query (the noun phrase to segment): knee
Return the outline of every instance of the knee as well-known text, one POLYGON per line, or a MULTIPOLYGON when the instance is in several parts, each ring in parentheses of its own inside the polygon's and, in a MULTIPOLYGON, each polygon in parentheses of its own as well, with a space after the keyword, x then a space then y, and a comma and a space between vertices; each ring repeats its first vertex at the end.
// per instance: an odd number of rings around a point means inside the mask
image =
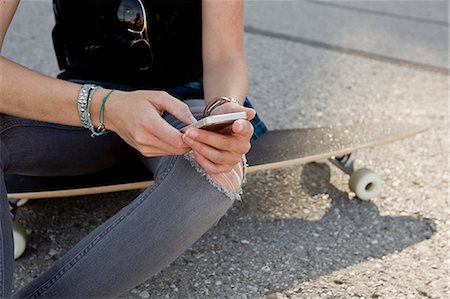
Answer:
POLYGON ((206 176, 207 180, 217 189, 233 200, 237 199, 240 200, 241 187, 245 180, 246 170, 246 161, 244 156, 242 160, 233 167, 230 171, 221 173, 213 174, 208 174, 195 160, 189 152, 183 156, 191 163, 200 175, 206 176))
POLYGON ((243 162, 239 162, 239 163, 235 165, 231 171, 222 173, 214 174, 210 174, 211 178, 221 185, 225 189, 230 192, 239 192, 243 183, 244 179, 244 167, 243 162))

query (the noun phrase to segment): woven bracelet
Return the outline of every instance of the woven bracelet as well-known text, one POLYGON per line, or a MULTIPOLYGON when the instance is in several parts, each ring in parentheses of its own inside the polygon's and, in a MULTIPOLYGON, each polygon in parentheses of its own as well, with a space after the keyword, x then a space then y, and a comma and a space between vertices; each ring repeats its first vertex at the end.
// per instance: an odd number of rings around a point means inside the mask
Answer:
POLYGON ((103 97, 100 110, 99 117, 100 124, 98 128, 95 136, 97 136, 107 134, 111 132, 112 131, 106 130, 104 123, 104 113, 105 105, 106 101, 111 94, 116 90, 113 89, 108 92, 108 94, 104 97, 103 97))

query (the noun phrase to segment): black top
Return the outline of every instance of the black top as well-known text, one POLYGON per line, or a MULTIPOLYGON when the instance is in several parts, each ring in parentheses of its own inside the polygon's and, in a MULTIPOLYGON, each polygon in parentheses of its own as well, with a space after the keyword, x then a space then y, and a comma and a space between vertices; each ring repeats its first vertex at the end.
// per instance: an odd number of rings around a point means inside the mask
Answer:
POLYGON ((118 83, 135 87, 150 88, 168 87, 177 85, 201 78, 203 71, 202 65, 201 0, 142 0, 147 11, 148 37, 153 53, 153 63, 147 70, 141 70, 135 66, 136 58, 140 59, 139 55, 147 55, 148 50, 145 46, 141 49, 130 47, 133 42, 140 39, 139 34, 127 32, 129 28, 119 21, 118 12, 122 1, 137 4, 139 0, 53 0, 56 24, 53 30, 53 41, 60 69, 64 70, 58 77, 64 79, 82 79, 118 83))

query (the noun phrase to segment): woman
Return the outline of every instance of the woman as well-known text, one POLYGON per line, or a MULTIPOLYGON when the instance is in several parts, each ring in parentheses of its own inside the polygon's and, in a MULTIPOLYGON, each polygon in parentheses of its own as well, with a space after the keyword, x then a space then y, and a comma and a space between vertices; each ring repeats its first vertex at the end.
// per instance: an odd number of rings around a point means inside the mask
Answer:
MULTIPOLYGON (((131 203, 89 234, 48 270, 22 289, 15 293, 13 297, 80 297, 115 297, 129 290, 167 266, 223 216, 237 198, 245 175, 243 157, 248 151, 254 129, 249 121, 240 119, 220 133, 196 129, 181 134, 178 129, 202 117, 204 113, 212 115, 240 111, 246 112, 249 120, 254 119, 255 110, 242 106, 247 97, 247 72, 243 43, 243 1, 190 0, 186 1, 76 1, 54 0, 56 23, 53 34, 55 48, 62 73, 56 79, 37 73, 0 56, 0 108, 1 116, 0 139, 1 226, 0 235, 0 298, 10 297, 12 290, 13 245, 10 216, 3 173, 43 176, 78 175, 94 172, 139 158, 155 175, 155 184, 147 189, 131 203)), ((0 1, 0 49, 19 0, 0 1)), ((264 124, 258 123, 258 133, 265 130, 264 124)))

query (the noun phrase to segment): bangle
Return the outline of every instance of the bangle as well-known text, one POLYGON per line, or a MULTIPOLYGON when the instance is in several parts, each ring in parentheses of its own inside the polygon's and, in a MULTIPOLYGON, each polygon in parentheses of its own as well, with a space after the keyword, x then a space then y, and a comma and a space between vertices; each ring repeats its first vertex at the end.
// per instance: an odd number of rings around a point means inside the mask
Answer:
POLYGON ((84 84, 80 89, 77 102, 78 104, 78 111, 80 120, 83 127, 88 128, 87 118, 86 120, 87 114, 86 115, 87 110, 88 101, 91 91, 95 88, 95 84, 84 84))
POLYGON ((87 92, 83 92, 84 97, 81 98, 85 99, 81 101, 81 109, 79 104, 79 112, 81 111, 80 119, 82 124, 84 128, 91 129, 89 128, 93 125, 92 124, 90 116, 90 106, 93 94, 94 94, 97 89, 102 88, 99 86, 97 86, 89 84, 83 89, 87 92))
POLYGON ((103 134, 98 134, 98 132, 96 131, 94 126, 91 120, 90 113, 90 109, 92 98, 94 94, 97 89, 102 88, 99 86, 95 86, 91 91, 89 94, 87 101, 87 108, 85 112, 85 128, 89 129, 91 132, 92 133, 91 136, 93 138, 96 136, 102 135, 103 134))
POLYGON ((214 109, 222 105, 223 104, 230 102, 235 103, 239 105, 241 105, 237 100, 233 98, 223 97, 216 97, 205 107, 203 112, 203 116, 209 116, 214 109))

